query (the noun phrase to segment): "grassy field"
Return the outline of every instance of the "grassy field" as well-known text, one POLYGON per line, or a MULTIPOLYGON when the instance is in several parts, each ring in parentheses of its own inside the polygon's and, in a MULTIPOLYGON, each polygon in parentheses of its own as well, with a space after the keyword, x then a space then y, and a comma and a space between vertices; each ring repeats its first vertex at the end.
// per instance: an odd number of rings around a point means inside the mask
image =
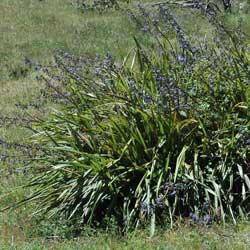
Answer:
MULTIPOLYGON (((133 25, 124 11, 109 11, 101 14, 95 13, 81 13, 70 0, 39 1, 35 0, 1 0, 0 7, 0 115, 12 117, 30 114, 36 115, 40 112, 34 108, 20 109, 17 104, 29 102, 35 100, 41 86, 35 79, 36 73, 25 64, 25 58, 43 64, 51 62, 55 49, 61 49, 79 55, 94 57, 96 53, 102 54, 109 53, 115 56, 120 61, 134 45, 133 36, 137 36, 144 43, 150 43, 147 37, 133 25)), ((32 216, 33 207, 27 206, 0 214, 0 249, 25 249, 29 250, 44 249, 119 249, 184 249, 249 249, 250 245, 248 233, 250 228, 248 224, 242 223, 237 228, 229 225, 225 228, 217 226, 210 228, 198 228, 186 227, 171 231, 159 232, 155 238, 149 240, 147 232, 139 233, 126 239, 121 239, 106 233, 100 233, 96 235, 68 241, 59 239, 49 240, 44 237, 38 237, 48 232, 48 236, 55 235, 59 232, 64 230, 62 225, 48 221, 43 224, 38 224, 37 219, 32 216)), ((10 161, 6 162, 0 161, 0 202, 3 207, 25 196, 29 191, 21 187, 30 177, 18 171, 22 164, 15 164, 10 161)), ((30 132, 26 129, 12 124, 6 126, 0 124, 0 139, 12 142, 18 142, 29 141, 30 132)), ((192 26, 192 30, 199 30, 202 35, 210 33, 209 28, 205 22, 202 30, 197 26, 192 26)), ((244 30, 249 31, 248 18, 247 14, 241 14, 244 30)), ((15 150, 3 148, 0 143, 0 156, 7 154, 15 154, 15 150)), ((232 27, 236 26, 238 18, 235 14, 228 21, 232 27)), ((183 19, 183 22, 187 27, 190 21, 183 19)))
POLYGON ((219 250, 223 249, 234 250, 238 249, 243 250, 248 250, 250 245, 249 236, 249 225, 242 225, 239 229, 215 227, 213 229, 209 228, 196 228, 184 227, 184 228, 171 231, 166 230, 153 238, 148 238, 147 232, 140 233, 139 231, 136 235, 132 235, 126 238, 119 238, 106 233, 102 233, 95 236, 83 237, 72 240, 50 239, 25 239, 27 240, 11 237, 5 240, 0 240, 0 245, 2 249, 11 250, 15 249, 30 250, 61 250, 84 249, 88 250, 92 249, 97 250, 151 250, 151 249, 158 250, 175 250, 179 249, 192 250, 204 250, 208 249, 219 250))
MULTIPOLYGON (((125 13, 119 12, 114 12, 98 15, 91 13, 81 14, 71 3, 72 1, 63 0, 48 1, 34 1, 30 0, 14 1, 3 0, 0 4, 0 13, 1 17, 0 24, 2 37, 0 46, 1 68, 8 75, 15 75, 15 70, 17 77, 21 69, 25 57, 41 62, 45 62, 51 59, 55 49, 62 49, 77 54, 93 55, 96 53, 104 54, 109 52, 119 56, 123 56, 127 53, 127 49, 133 46, 133 36, 136 31, 129 21, 125 13)), ((3 78, 3 74, 1 70, 1 79, 3 78)))

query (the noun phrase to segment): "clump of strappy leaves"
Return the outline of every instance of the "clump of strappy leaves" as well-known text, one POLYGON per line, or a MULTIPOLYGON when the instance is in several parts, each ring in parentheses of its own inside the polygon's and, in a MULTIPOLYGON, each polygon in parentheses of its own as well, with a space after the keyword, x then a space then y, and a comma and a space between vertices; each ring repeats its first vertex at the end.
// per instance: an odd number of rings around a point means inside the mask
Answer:
POLYGON ((33 193, 27 200, 38 201, 40 212, 47 212, 51 215, 63 215, 69 220, 76 220, 93 225, 104 225, 107 217, 115 220, 123 232, 141 225, 150 224, 152 234, 156 225, 174 224, 176 218, 190 218, 196 223, 210 224, 214 221, 224 221, 231 218, 236 224, 237 215, 247 215, 250 210, 249 202, 250 186, 250 76, 250 53, 245 42, 233 33, 229 33, 220 25, 216 30, 218 39, 209 45, 202 43, 194 45, 188 38, 171 11, 165 6, 159 6, 157 23, 141 6, 141 11, 148 23, 141 27, 158 41, 153 50, 145 48, 135 39, 136 47, 124 60, 123 65, 115 63, 111 56, 91 58, 78 58, 66 53, 57 54, 53 71, 42 76, 46 83, 48 96, 57 98, 63 105, 45 120, 40 120, 35 126, 34 141, 48 152, 38 160, 37 176, 29 183, 34 187, 33 193), (176 34, 176 39, 173 45, 168 34, 176 34))

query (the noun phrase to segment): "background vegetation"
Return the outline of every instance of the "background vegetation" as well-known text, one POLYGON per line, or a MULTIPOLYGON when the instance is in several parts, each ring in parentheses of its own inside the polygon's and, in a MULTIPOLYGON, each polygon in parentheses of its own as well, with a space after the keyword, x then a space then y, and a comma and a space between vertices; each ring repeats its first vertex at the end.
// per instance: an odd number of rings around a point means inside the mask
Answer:
MULTIPOLYGON (((104 55, 108 52, 114 56, 115 60, 119 62, 135 44, 133 39, 135 35, 142 45, 152 45, 152 40, 139 28, 131 21, 123 9, 119 10, 110 10, 99 13, 91 11, 80 11, 75 4, 70 1, 11 1, 3 0, 0 4, 1 19, 0 30, 3 35, 0 46, 1 68, 0 82, 1 90, 0 107, 2 116, 0 129, 1 147, 1 186, 0 190, 1 204, 4 207, 10 203, 21 199, 29 194, 29 189, 24 190, 21 185, 26 183, 30 178, 23 167, 23 163, 20 159, 19 154, 24 154, 28 159, 27 150, 22 145, 27 142, 27 136, 31 135, 30 131, 20 126, 27 114, 38 115, 47 115, 50 111, 37 103, 37 96, 40 96, 40 89, 44 88, 44 83, 37 81, 33 65, 45 64, 49 65, 56 48, 78 55, 83 55, 89 58, 95 58, 97 53, 104 55)), ((1 244, 7 249, 17 249, 17 242, 28 249, 55 249, 54 243, 34 240, 34 242, 25 243, 25 239, 30 237, 58 235, 64 237, 74 234, 74 229, 64 221, 57 218, 53 220, 45 220, 36 227, 40 217, 30 217, 35 208, 31 204, 16 210, 6 212, 1 214, 0 221, 1 244)), ((233 249, 237 247, 245 248, 249 245, 245 231, 247 227, 243 226, 237 231, 226 230, 219 234, 216 229, 186 232, 190 229, 169 234, 168 238, 158 239, 144 243, 145 235, 141 235, 137 241, 133 238, 124 241, 108 236, 97 236, 96 249, 104 249, 101 240, 113 242, 104 246, 108 249, 115 245, 122 249, 137 247, 138 249, 156 245, 158 249, 166 249, 165 244, 173 239, 173 245, 180 241, 180 247, 187 248, 197 244, 197 250, 205 244, 207 248, 222 248, 226 243, 222 241, 218 244, 218 240, 229 237, 232 241, 230 245, 233 249), (183 233, 187 235, 188 241, 180 239, 183 233)), ((189 32, 198 31, 200 36, 211 38, 212 26, 201 18, 200 26, 190 25, 191 20, 189 15, 176 11, 180 22, 189 32)), ((232 28, 237 26, 239 15, 241 18, 241 27, 245 32, 249 30, 247 14, 236 8, 230 16, 221 14, 227 25, 232 28)), ((77 248, 78 242, 71 241, 67 243, 63 242, 57 246, 63 249, 77 248)), ((88 241, 84 239, 82 244, 88 241)))

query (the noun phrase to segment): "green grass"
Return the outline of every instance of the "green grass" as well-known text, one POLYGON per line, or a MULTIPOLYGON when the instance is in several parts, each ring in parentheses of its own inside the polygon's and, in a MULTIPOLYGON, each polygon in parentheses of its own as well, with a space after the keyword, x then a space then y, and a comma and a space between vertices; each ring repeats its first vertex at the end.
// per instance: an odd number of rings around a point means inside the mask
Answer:
POLYGON ((76 250, 80 249, 89 250, 169 250, 202 250, 209 249, 218 250, 222 249, 233 250, 246 250, 250 248, 249 233, 249 225, 243 225, 237 230, 234 228, 227 228, 225 229, 220 227, 212 228, 197 228, 185 227, 181 229, 177 229, 172 231, 167 230, 158 234, 158 235, 153 238, 148 238, 145 232, 140 232, 132 236, 125 238, 120 238, 116 236, 113 236, 107 233, 103 233, 93 236, 78 238, 71 240, 64 240, 54 237, 55 240, 37 239, 28 239, 24 240, 14 236, 15 237, 10 236, 7 238, 0 240, 0 245, 3 249, 10 250, 43 250, 47 249, 54 250, 76 250))
POLYGON ((128 49, 133 46, 133 37, 136 33, 136 29, 128 19, 126 14, 121 11, 109 11, 103 14, 89 13, 82 13, 66 0, 42 1, 37 1, 25 0, 21 1, 15 0, 11 1, 7 0, 2 0, 0 4, 0 32, 3 36, 0 46, 0 57, 1 75, 0 79, 4 79, 11 73, 20 70, 24 56, 40 62, 45 62, 51 59, 55 49, 62 49, 76 54, 89 55, 93 55, 96 53, 104 54, 109 52, 119 57, 123 57, 127 53, 128 49))
MULTIPOLYGON (((34 0, 1 0, 0 7, 0 115, 14 116, 21 113, 15 104, 21 102, 26 102, 35 98, 39 92, 40 84, 35 80, 35 73, 24 65, 24 57, 28 57, 34 61, 44 63, 51 61, 55 49, 60 49, 81 55, 93 56, 97 53, 104 54, 108 52, 120 60, 134 45, 133 35, 139 36, 142 43, 148 43, 147 39, 129 20, 124 12, 118 12, 110 11, 102 14, 92 13, 81 13, 72 5, 70 0, 46 0, 42 1, 34 0)), ((69 241, 49 241, 45 239, 29 239, 29 235, 36 230, 36 221, 31 216, 33 207, 23 207, 19 209, 0 214, 0 249, 25 249, 29 250, 46 249, 145 249, 249 249, 250 245, 248 234, 249 226, 242 224, 237 232, 233 228, 221 229, 223 228, 201 229, 187 228, 164 232, 152 239, 147 239, 148 231, 128 239, 121 239, 103 234, 94 237, 77 239, 69 241)), ((12 202, 24 197, 29 191, 20 187, 29 177, 13 173, 7 177, 4 174, 0 176, 0 200, 2 207, 12 202)), ((9 141, 26 141, 30 133, 26 130, 14 126, 8 128, 0 127, 0 137, 9 141)), ((247 14, 242 14, 244 30, 249 31, 249 18, 247 14)), ((238 16, 227 17, 229 24, 233 26, 237 25, 238 16)), ((202 35, 210 33, 209 28, 205 22, 200 31, 202 35)), ((10 171, 16 167, 10 164, 6 166, 0 162, 0 169, 8 168, 10 171)), ((26 111, 31 114, 37 114, 36 110, 31 109, 26 111)), ((40 230, 46 230, 50 227, 49 222, 40 230)), ((199 27, 192 26, 192 30, 199 30, 199 27)), ((189 21, 182 20, 188 27, 189 21)), ((4 149, 0 148, 0 154, 4 149)))

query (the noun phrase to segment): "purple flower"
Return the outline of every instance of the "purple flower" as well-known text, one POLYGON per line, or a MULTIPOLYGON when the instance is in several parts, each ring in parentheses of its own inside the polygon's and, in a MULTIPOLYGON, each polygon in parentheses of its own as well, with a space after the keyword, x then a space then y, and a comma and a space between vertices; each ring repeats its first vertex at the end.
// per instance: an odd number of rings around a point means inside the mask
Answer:
POLYGON ((140 206, 140 210, 142 213, 146 213, 148 210, 148 204, 145 202, 141 202, 140 206))
POLYGON ((176 57, 177 62, 181 63, 182 65, 186 64, 187 60, 187 58, 185 56, 181 55, 177 55, 177 59, 176 57))
POLYGON ((208 201, 204 202, 202 207, 204 211, 208 211, 210 207, 210 205, 208 201))
POLYGON ((202 222, 203 223, 206 225, 211 225, 212 223, 212 219, 211 215, 208 214, 204 216, 203 215, 202 222))
POLYGON ((196 213, 192 213, 192 211, 189 216, 193 222, 194 223, 198 223, 199 221, 199 217, 196 213))
POLYGON ((161 208, 161 209, 165 207, 165 205, 163 199, 160 197, 159 197, 155 200, 156 206, 156 207, 161 208))
POLYGON ((171 197, 175 197, 177 192, 178 191, 174 190, 168 195, 171 197))
POLYGON ((147 31, 151 28, 147 25, 146 25, 142 28, 143 31, 147 31))

